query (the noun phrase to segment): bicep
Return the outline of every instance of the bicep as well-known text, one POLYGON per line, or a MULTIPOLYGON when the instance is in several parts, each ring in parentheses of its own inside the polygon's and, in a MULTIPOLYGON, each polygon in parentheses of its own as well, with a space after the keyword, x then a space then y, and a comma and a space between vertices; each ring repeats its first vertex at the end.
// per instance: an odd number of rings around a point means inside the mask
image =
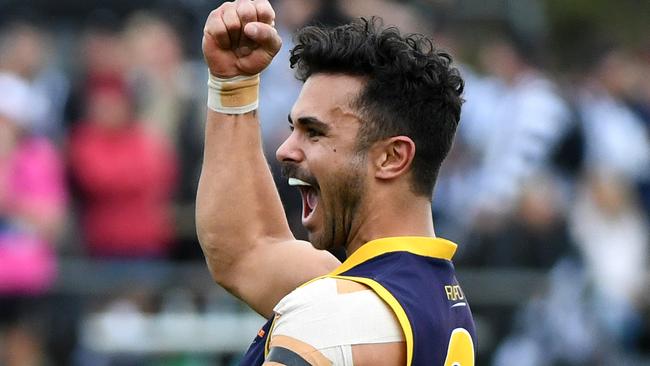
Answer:
POLYGON ((307 344, 301 343, 294 349, 279 346, 272 348, 270 353, 263 365, 266 366, 286 365, 317 366, 403 366, 406 355, 406 347, 404 342, 391 342, 393 343, 348 345, 344 346, 331 347, 327 349, 318 350, 307 344), (301 350, 312 349, 306 353, 300 353, 301 350))
POLYGON ((285 296, 302 284, 314 278, 327 274, 337 267, 340 263, 333 255, 326 251, 313 248, 309 242, 295 240, 272 243, 262 243, 256 246, 243 256, 228 274, 228 278, 223 281, 229 291, 241 299, 257 312, 268 318, 273 314, 273 307, 285 296))
POLYGON ((406 342, 391 342, 393 343, 370 344, 361 344, 352 346, 353 366, 403 366, 407 357, 406 346, 406 342))
POLYGON ((346 345, 331 347, 320 350, 316 349, 309 345, 301 342, 295 345, 296 339, 289 344, 282 346, 276 346, 272 348, 264 364, 266 366, 276 365, 309 366, 403 366, 406 358, 406 347, 404 342, 397 342, 377 344, 372 344, 346 345))

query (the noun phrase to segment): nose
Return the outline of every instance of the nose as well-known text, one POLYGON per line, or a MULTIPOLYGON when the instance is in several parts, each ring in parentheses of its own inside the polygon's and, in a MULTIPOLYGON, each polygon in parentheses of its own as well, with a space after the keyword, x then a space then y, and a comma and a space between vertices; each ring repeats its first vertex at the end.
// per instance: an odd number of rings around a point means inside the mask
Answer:
POLYGON ((276 159, 280 162, 292 162, 296 163, 301 162, 304 158, 304 153, 300 147, 297 140, 298 140, 296 132, 294 130, 287 138, 279 147, 276 152, 276 159))

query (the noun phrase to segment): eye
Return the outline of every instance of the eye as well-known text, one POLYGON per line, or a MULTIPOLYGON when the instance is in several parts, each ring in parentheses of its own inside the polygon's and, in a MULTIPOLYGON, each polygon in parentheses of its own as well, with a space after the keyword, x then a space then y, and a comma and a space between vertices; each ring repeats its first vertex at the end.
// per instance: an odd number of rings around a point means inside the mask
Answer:
POLYGON ((295 131, 293 130, 295 129, 293 124, 290 124, 288 127, 291 132, 295 131))
POLYGON ((324 135, 319 131, 315 129, 311 128, 308 128, 306 131, 306 136, 307 134, 308 138, 316 138, 324 135))

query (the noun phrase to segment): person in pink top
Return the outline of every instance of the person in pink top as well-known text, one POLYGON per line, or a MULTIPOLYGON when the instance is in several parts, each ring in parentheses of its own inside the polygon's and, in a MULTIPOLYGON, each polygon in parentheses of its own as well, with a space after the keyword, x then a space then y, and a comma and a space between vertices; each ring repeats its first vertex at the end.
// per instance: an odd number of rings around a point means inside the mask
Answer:
POLYGON ((66 207, 66 190, 64 176, 63 161, 55 146, 46 138, 34 136, 29 133, 29 124, 31 120, 30 97, 30 89, 26 82, 11 73, 0 73, 0 153, 0 295, 38 295, 47 290, 55 280, 56 266, 56 258, 53 244, 64 220, 66 207))
POLYGON ((164 137, 133 120, 129 94, 124 84, 119 81, 95 85, 89 92, 86 117, 73 132, 70 139, 69 153, 70 165, 74 179, 83 196, 81 218, 84 240, 90 255, 96 257, 123 258, 149 258, 164 257, 168 255, 174 238, 174 224, 171 204, 176 178, 177 162, 172 147, 164 137))

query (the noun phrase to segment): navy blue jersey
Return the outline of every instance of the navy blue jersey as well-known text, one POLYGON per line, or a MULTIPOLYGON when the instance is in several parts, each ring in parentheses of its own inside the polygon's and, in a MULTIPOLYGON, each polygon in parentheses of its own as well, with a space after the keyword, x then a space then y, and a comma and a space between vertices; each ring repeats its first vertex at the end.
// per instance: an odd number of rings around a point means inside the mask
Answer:
MULTIPOLYGON (((451 261, 456 249, 456 245, 444 239, 417 237, 396 237, 375 240, 367 243, 357 250, 340 266, 330 274, 313 280, 328 277, 359 282, 369 287, 388 304, 395 314, 403 330, 407 349, 406 366, 474 366, 475 362, 476 337, 474 324, 468 302, 456 279, 453 265, 451 261)), ((272 330, 272 318, 262 329, 244 357, 241 364, 245 366, 257 366, 262 364, 268 349, 269 334, 272 330)))

